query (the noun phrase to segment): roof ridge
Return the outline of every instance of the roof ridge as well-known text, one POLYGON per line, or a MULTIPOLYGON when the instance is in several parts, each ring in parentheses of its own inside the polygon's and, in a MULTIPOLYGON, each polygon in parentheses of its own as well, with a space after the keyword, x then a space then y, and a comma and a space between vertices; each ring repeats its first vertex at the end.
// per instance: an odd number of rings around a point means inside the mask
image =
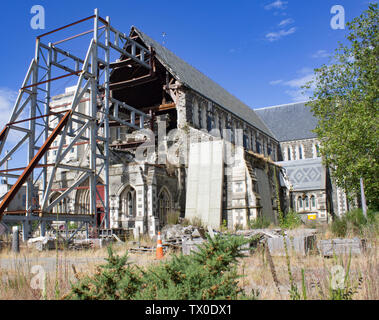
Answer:
POLYGON ((261 110, 275 108, 283 107, 288 106, 299 104, 304 104, 312 101, 314 100, 306 100, 302 101, 289 103, 279 105, 269 106, 260 108, 256 108, 253 110, 261 110))

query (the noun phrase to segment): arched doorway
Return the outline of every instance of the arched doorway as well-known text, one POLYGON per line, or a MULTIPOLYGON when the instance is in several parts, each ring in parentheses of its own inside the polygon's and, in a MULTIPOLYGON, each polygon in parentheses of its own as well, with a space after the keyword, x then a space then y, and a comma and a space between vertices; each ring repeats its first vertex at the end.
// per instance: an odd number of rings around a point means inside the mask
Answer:
POLYGON ((85 186, 80 186, 82 187, 79 187, 76 194, 75 205, 75 213, 78 214, 84 215, 85 214, 89 214, 90 212, 90 203, 89 188, 85 186))
MULTIPOLYGON (((91 211, 90 190, 89 185, 89 179, 86 179, 81 185, 77 187, 77 190, 75 198, 75 214, 83 215, 87 215, 92 214, 91 211)), ((96 187, 97 190, 96 195, 96 227, 104 226, 100 223, 104 221, 105 212, 103 202, 104 204, 104 185, 103 187, 102 182, 98 177, 98 183, 96 187)))
MULTIPOLYGON (((67 200, 68 199, 64 198, 57 204, 52 208, 51 213, 58 214, 65 214, 68 212, 67 205, 67 200)), ((49 202, 50 204, 58 198, 61 194, 62 193, 56 192, 50 198, 49 202)))

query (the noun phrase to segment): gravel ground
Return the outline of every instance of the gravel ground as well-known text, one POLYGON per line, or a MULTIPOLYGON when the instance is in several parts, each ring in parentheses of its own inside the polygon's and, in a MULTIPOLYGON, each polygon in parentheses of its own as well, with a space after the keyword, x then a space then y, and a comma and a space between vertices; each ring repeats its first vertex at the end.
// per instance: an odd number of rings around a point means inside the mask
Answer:
MULTIPOLYGON (((21 257, 19 258, 0 258, 0 268, 4 270, 22 270, 27 273, 32 267, 36 265, 40 265, 44 268, 45 272, 51 272, 55 271, 56 265, 56 257, 45 257, 31 258, 21 257)), ((88 263, 97 264, 101 264, 105 262, 105 259, 100 257, 89 257, 65 258, 59 257, 59 265, 63 266, 67 265, 70 269, 71 268, 72 263, 78 271, 82 271, 88 263)))

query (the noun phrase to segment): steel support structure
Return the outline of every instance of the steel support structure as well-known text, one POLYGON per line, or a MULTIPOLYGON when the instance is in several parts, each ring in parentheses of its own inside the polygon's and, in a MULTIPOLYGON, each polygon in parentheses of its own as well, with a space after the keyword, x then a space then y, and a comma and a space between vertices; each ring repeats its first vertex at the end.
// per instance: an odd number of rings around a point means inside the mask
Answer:
POLYGON ((99 227, 110 228, 109 192, 109 168, 110 164, 109 145, 110 138, 109 121, 111 120, 135 129, 143 128, 145 123, 151 120, 151 116, 111 97, 110 90, 110 77, 112 65, 111 54, 116 54, 137 63, 151 71, 152 67, 152 53, 125 34, 111 26, 109 17, 102 19, 95 8, 94 15, 41 35, 36 40, 35 56, 30 65, 20 90, 8 123, 0 134, 0 167, 14 154, 26 147, 27 157, 24 172, 20 175, 8 174, 12 169, 0 171, 0 176, 15 178, 23 181, 26 188, 25 214, 7 215, 6 207, 13 197, 10 193, 3 196, 0 206, 0 219, 5 215, 4 221, 22 221, 24 240, 29 237, 30 225, 31 221, 40 221, 41 233, 45 233, 45 223, 58 218, 51 214, 59 203, 84 182, 89 181, 90 206, 86 215, 65 214, 59 215, 59 221, 80 221, 95 224, 97 220, 97 199, 101 201, 105 215, 99 227), (64 111, 56 112, 51 111, 51 88, 55 81, 68 77, 77 77, 76 87, 70 105, 66 106, 64 111), (60 31, 90 20, 93 20, 93 29, 55 42, 43 43, 44 38, 60 31), (51 198, 59 170, 77 171, 76 179, 66 190, 53 200, 51 198), (88 142, 89 158, 88 163, 79 162, 76 166, 67 164, 67 157, 72 147, 84 141, 88 142), (57 144, 55 160, 49 163, 47 155, 50 145, 42 149, 54 130, 51 126, 52 121, 61 120, 63 116, 67 117, 64 127, 55 138, 57 144), (81 57, 59 47, 83 35, 91 35, 86 55, 81 57), (88 108, 83 112, 78 107, 84 97, 89 98, 88 108), (104 182, 104 198, 99 193, 100 179, 104 182), (15 133, 22 136, 12 145, 15 133), (33 161, 37 150, 39 155, 38 161, 33 161), (10 152, 4 153, 6 143, 10 152), (64 73, 57 76, 52 76, 58 71, 64 73), (136 116, 140 124, 136 126, 136 116), (35 200, 38 193, 39 202, 35 200))

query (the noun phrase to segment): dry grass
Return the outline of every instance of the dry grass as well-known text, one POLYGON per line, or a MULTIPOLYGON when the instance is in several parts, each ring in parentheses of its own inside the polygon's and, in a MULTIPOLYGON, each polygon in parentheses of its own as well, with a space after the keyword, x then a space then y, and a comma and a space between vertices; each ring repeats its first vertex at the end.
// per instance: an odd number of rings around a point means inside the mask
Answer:
MULTIPOLYGON (((91 275, 95 273, 97 266, 104 263, 108 255, 107 248, 83 250, 60 250, 58 253, 58 271, 56 274, 56 251, 54 250, 40 252, 32 248, 22 247, 19 254, 14 254, 8 249, 3 249, 0 253, 0 260, 10 260, 11 262, 7 268, 0 267, 0 300, 37 300, 44 299, 53 300, 57 298, 56 285, 58 281, 59 298, 69 291, 71 286, 70 283, 76 281, 76 276, 91 275), (32 289, 31 284, 33 278, 37 275, 31 271, 32 267, 36 265, 46 266, 46 259, 49 259, 50 267, 46 268, 46 280, 45 284, 46 292, 44 293, 39 289, 32 289)), ((139 254, 135 253, 128 253, 129 261, 140 266, 146 266, 160 262, 155 257, 155 252, 139 254)), ((119 255, 125 254, 126 250, 135 245, 131 243, 123 245, 114 244, 113 248, 115 253, 119 255)), ((152 244, 150 240, 142 238, 141 245, 145 245, 152 244)), ((168 252, 163 260, 168 259, 169 255, 168 252)))
MULTIPOLYGON (((290 285, 287 262, 286 257, 272 256, 277 278, 279 285, 279 291, 276 287, 267 256, 263 250, 259 249, 251 256, 241 259, 239 266, 239 273, 245 276, 239 282, 240 286, 244 288, 246 292, 250 293, 252 289, 260 291, 259 299, 266 300, 277 300, 290 299, 289 291, 290 285)), ((329 298, 329 289, 330 271, 333 266, 337 264, 344 266, 346 271, 349 257, 345 256, 336 258, 325 258, 319 255, 297 256, 293 254, 290 258, 290 265, 292 274, 300 293, 302 290, 302 275, 301 270, 304 269, 307 298, 311 300, 325 299, 329 298)), ((374 245, 360 256, 352 256, 349 275, 352 284, 358 286, 357 293, 352 298, 359 300, 379 300, 379 278, 378 249, 376 243, 371 243, 374 245), (361 283, 358 287, 359 281, 361 277, 361 283)))
MULTIPOLYGON (((59 250, 58 255, 58 270, 56 274, 56 250, 40 252, 31 248, 21 248, 21 252, 16 255, 7 249, 0 250, 0 261, 7 260, 13 261, 11 267, 5 268, 0 268, 0 299, 19 299, 23 300, 50 299, 57 299, 56 282, 58 282, 60 297, 69 291, 71 282, 76 281, 75 274, 72 265, 76 259, 75 270, 79 275, 94 274, 97 266, 103 263, 107 255, 107 248, 75 251, 71 250, 59 250), (42 290, 32 289, 30 283, 35 275, 31 271, 33 265, 43 264, 46 259, 53 262, 53 266, 46 272, 46 292, 44 297, 42 290)), ((272 261, 274 265, 279 289, 275 285, 267 255, 260 247, 254 254, 242 259, 239 264, 239 273, 245 276, 238 281, 248 294, 252 289, 260 291, 259 299, 270 300, 290 299, 289 291, 290 284, 286 257, 273 256, 272 261)), ((338 264, 346 266, 348 261, 347 256, 336 259, 323 257, 314 253, 307 256, 290 255, 290 264, 292 275, 301 294, 302 284, 301 270, 304 268, 307 299, 328 299, 330 272, 333 265, 338 264)), ((362 299, 379 300, 379 272, 377 238, 370 239, 371 247, 363 255, 351 257, 350 277, 353 284, 358 282, 361 277, 361 283, 353 299, 362 299)), ((140 266, 147 266, 159 262, 155 257, 155 252, 150 253, 129 254, 129 261, 140 266)), ((125 253, 127 249, 136 245, 130 242, 126 244, 115 244, 113 248, 115 253, 120 255, 125 253)), ((141 245, 150 246, 155 245, 150 239, 143 237, 139 240, 141 245)), ((329 234, 323 233, 317 237, 329 238, 329 234)), ((170 259, 168 252, 164 259, 170 259)))

